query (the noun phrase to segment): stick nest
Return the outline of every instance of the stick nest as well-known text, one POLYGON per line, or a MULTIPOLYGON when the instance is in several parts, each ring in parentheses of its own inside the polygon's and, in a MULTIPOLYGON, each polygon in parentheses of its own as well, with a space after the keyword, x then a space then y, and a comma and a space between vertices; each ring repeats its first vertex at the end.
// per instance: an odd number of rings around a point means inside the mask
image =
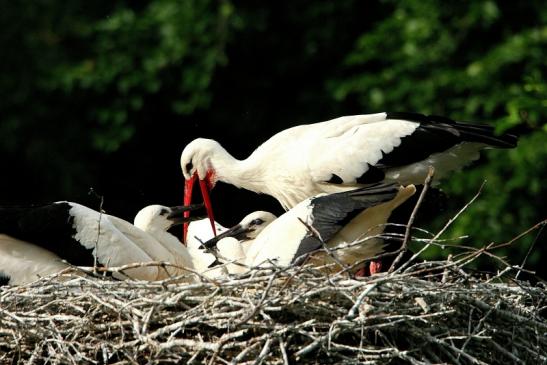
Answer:
POLYGON ((453 262, 441 261, 415 264, 391 273, 356 279, 346 274, 329 275, 308 266, 273 271, 255 270, 250 274, 217 282, 206 281, 183 285, 175 279, 158 282, 117 281, 66 272, 23 286, 2 288, 0 292, 0 359, 2 363, 131 363, 290 363, 303 362, 320 363, 421 364, 440 363, 463 364, 547 363, 547 321, 541 314, 547 304, 547 292, 544 284, 533 285, 519 280, 501 280, 511 269, 490 278, 471 275, 453 262))

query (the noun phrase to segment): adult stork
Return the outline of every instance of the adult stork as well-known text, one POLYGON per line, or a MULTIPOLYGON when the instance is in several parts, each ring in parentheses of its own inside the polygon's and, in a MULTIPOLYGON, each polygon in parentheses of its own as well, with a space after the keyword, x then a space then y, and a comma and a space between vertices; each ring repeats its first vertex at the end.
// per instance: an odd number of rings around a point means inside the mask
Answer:
MULTIPOLYGON (((249 267, 262 266, 271 264, 282 267, 300 263, 311 253, 310 262, 318 267, 327 264, 341 264, 346 267, 384 252, 385 243, 382 236, 387 221, 392 211, 413 195, 416 188, 412 185, 402 187, 395 183, 377 183, 367 187, 333 194, 321 194, 304 200, 265 227, 255 238, 243 245, 232 238, 222 238, 217 244, 222 261, 229 263, 228 270, 231 274, 245 272, 245 266, 249 267), (317 251, 325 246, 331 252, 317 251)), ((357 267, 352 271, 357 272, 357 267)))
MULTIPOLYGON (((180 224, 189 219, 183 217, 183 212, 201 207, 197 206, 172 208, 156 205, 147 207, 140 211, 135 218, 135 225, 117 217, 99 212, 79 204, 65 201, 41 206, 23 207, 0 207, 0 273, 5 283, 20 284, 35 280, 42 276, 58 272, 70 265, 83 266, 92 266, 96 263, 100 265, 120 266, 132 263, 159 261, 169 261, 178 267, 193 268, 193 262, 186 249, 175 237, 165 231, 175 224, 180 224)), ((181 273, 170 266, 165 269, 154 266, 130 268, 124 272, 128 277, 145 280, 155 280, 181 273)))
POLYGON ((402 185, 423 183, 430 165, 435 168, 435 178, 438 179, 478 158, 480 149, 487 147, 508 148, 516 147, 517 137, 511 134, 495 135, 493 127, 489 126, 454 121, 447 118, 410 113, 380 113, 365 115, 346 116, 320 123, 296 126, 279 132, 261 145, 245 160, 236 160, 217 141, 200 138, 193 141, 184 148, 180 162, 185 181, 184 201, 187 206, 191 201, 193 183, 198 180, 209 217, 213 214, 209 193, 218 180, 259 193, 265 193, 277 199, 286 211, 305 199, 323 193, 332 193, 354 189, 378 182, 397 182, 402 185))

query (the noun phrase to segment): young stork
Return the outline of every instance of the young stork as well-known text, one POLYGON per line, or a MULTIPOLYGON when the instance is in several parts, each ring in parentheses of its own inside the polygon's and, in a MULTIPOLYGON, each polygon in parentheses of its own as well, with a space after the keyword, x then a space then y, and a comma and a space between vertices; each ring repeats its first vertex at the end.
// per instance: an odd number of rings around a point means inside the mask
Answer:
POLYGON ((211 278, 220 276, 225 274, 224 270, 214 268, 221 263, 216 257, 218 252, 222 257, 241 258, 240 252, 245 252, 249 245, 265 227, 275 220, 276 216, 269 212, 261 211, 256 211, 246 216, 236 225, 228 229, 215 222, 216 229, 220 234, 215 237, 211 232, 208 219, 197 220, 189 223, 188 234, 187 247, 192 257, 200 257, 200 263, 194 263, 195 269, 199 273, 211 278), (226 242, 230 242, 229 246, 226 242))
POLYGON ((217 141, 200 138, 193 141, 184 148, 180 160, 185 182, 184 204, 188 205, 191 201, 193 183, 198 180, 209 217, 213 214, 209 193, 218 180, 259 193, 271 194, 287 210, 295 206, 303 200, 321 193, 332 193, 350 190, 378 182, 397 182, 403 185, 423 183, 430 165, 435 168, 435 178, 438 179, 478 158, 480 149, 486 147, 509 148, 516 147, 517 137, 511 134, 495 135, 491 126, 458 122, 442 117, 408 113, 380 113, 366 115, 346 116, 320 123, 298 126, 281 131, 262 144, 246 160, 236 160, 217 141))
POLYGON ((262 266, 272 263, 278 266, 287 266, 300 263, 309 254, 323 247, 323 243, 332 250, 331 254, 336 258, 331 260, 331 256, 321 251, 312 256, 312 263, 319 265, 331 262, 339 262, 345 265, 350 265, 383 252, 384 242, 380 236, 392 211, 415 193, 415 186, 401 187, 397 184, 378 183, 364 188, 332 194, 322 194, 305 200, 281 216, 262 231, 252 244, 246 255, 245 263, 249 266, 262 266))
MULTIPOLYGON (((265 227, 257 236, 243 245, 232 238, 221 238, 217 244, 222 263, 232 261, 236 263, 228 265, 228 272, 233 273, 241 273, 246 271, 245 267, 262 266, 271 264, 282 267, 300 263, 311 253, 310 262, 317 266, 334 263, 340 263, 347 266, 384 252, 385 244, 381 236, 391 212, 415 193, 414 185, 402 187, 394 183, 377 183, 368 187, 332 194, 321 194, 304 200, 265 227), (324 246, 330 250, 330 255, 323 251, 315 252, 324 246)), ((263 212, 256 212, 257 216, 263 212)), ((352 271, 357 272, 358 267, 352 271)))
MULTIPOLYGON (((202 206, 180 207, 169 208, 157 205, 146 207, 137 214, 134 225, 117 217, 101 213, 74 202, 58 202, 53 204, 31 207, 0 207, 0 275, 5 283, 20 284, 36 280, 40 277, 58 272, 71 265, 82 266, 93 266, 96 260, 99 265, 118 266, 132 263, 158 261, 168 261, 178 266, 193 269, 193 261, 186 249, 176 238, 168 233, 167 229, 176 224, 189 220, 183 217, 183 212, 195 209, 202 206)), ((172 267, 162 268, 151 266, 128 269, 125 273, 130 277, 143 280, 156 280, 181 273, 172 267)))
POLYGON ((215 265, 226 264, 226 271, 231 274, 242 273, 246 271, 244 262, 247 253, 257 236, 270 224, 278 218, 271 213, 264 211, 256 211, 244 217, 241 222, 204 243, 203 246, 215 252, 220 259, 215 261, 215 265))
MULTIPOLYGON (((225 238, 234 238, 241 243, 246 246, 245 243, 254 239, 271 223, 277 219, 275 215, 269 212, 263 211, 256 211, 246 216, 237 224, 229 229, 227 229, 217 224, 220 228, 218 231, 222 233, 213 237, 210 233, 209 227, 202 226, 203 231, 209 233, 209 239, 203 242, 202 247, 213 250, 219 241, 225 238)), ((205 223, 206 219, 190 223, 189 233, 191 230, 193 225, 201 222, 205 223)))

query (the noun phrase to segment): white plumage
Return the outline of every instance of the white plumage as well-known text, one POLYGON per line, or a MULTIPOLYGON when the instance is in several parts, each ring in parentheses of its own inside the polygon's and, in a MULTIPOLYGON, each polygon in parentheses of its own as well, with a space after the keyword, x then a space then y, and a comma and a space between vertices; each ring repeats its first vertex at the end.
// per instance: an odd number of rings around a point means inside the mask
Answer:
POLYGON ((404 185, 423 183, 430 165, 435 166, 436 178, 441 178, 451 171, 458 169, 478 157, 478 151, 485 146, 508 148, 515 146, 516 137, 511 135, 495 136, 493 128, 489 126, 457 122, 445 118, 406 113, 380 113, 365 115, 347 116, 320 123, 298 126, 279 132, 261 145, 245 160, 236 160, 216 141, 200 138, 187 145, 181 154, 181 167, 186 180, 199 179, 206 182, 199 186, 212 188, 218 180, 259 193, 269 194, 278 200, 286 211, 305 199, 322 193, 332 193, 349 190, 383 181, 394 181, 404 185))
POLYGON ((230 261, 235 261, 243 258, 243 255, 250 245, 249 244, 264 228, 277 218, 271 213, 262 211, 258 211, 247 215, 236 225, 228 229, 214 221, 217 230, 220 234, 215 237, 211 231, 208 219, 194 221, 189 224, 187 243, 188 250, 192 256, 200 258, 200 263, 195 265, 196 271, 205 276, 211 278, 215 278, 225 275, 227 272, 232 273, 236 272, 236 265, 227 265, 226 269, 223 267, 218 268, 215 263, 223 262, 228 260, 217 261, 217 255, 221 258, 226 258, 230 261))
POLYGON ((146 207, 137 214, 134 225, 122 219, 96 211, 79 204, 70 202, 58 202, 47 206, 20 208, 0 208, 0 214, 2 223, 0 239, 0 274, 8 284, 19 284, 28 282, 59 271, 71 265, 84 266, 92 266, 96 260, 98 264, 113 267, 134 263, 157 261, 167 261, 181 268, 149 266, 127 269, 123 275, 114 275, 120 278, 128 277, 144 280, 157 280, 189 272, 183 269, 193 270, 193 262, 197 259, 191 257, 186 249, 167 229, 172 225, 183 221, 182 214, 184 209, 170 208, 157 205, 146 207))
MULTIPOLYGON (((77 232, 73 236, 75 241, 91 252, 92 256, 96 257, 98 263, 106 266, 117 267, 132 263, 158 261, 169 261, 171 257, 169 251, 150 234, 124 220, 114 216, 100 213, 82 205, 70 202, 71 208, 69 213, 73 218, 73 229, 77 232)), ((164 277, 164 270, 153 266, 138 268, 128 270, 126 274, 131 278, 145 280, 157 280, 164 277)))
MULTIPOLYGON (((221 257, 221 262, 236 263, 227 265, 228 273, 243 273, 249 267, 274 265, 283 267, 298 263, 308 254, 313 253, 308 260, 316 266, 339 262, 346 266, 384 252, 384 241, 380 235, 383 233, 386 223, 393 210, 400 205, 415 193, 415 186, 400 187, 396 184, 375 184, 369 187, 333 194, 321 194, 303 201, 266 226, 255 238, 243 243, 231 238, 224 238, 218 241, 217 247, 221 257), (320 250, 323 246, 322 240, 335 258, 320 250)), ((262 212, 257 212, 257 217, 262 212)))
POLYGON ((16 239, 4 234, 0 234, 0 284, 20 285, 34 281, 41 277, 47 276, 61 271, 69 266, 52 252, 30 243, 16 239))

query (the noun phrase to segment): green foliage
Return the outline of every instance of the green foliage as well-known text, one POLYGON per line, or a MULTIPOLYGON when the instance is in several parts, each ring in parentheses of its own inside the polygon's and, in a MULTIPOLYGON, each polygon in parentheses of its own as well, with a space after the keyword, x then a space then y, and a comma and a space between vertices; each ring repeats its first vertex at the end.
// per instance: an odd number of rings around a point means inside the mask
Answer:
MULTIPOLYGON (((156 0, 141 8, 122 6, 106 7, 107 14, 90 12, 75 6, 66 8, 60 4, 37 4, 38 11, 34 11, 32 4, 18 5, 27 11, 29 29, 21 30, 27 51, 42 61, 32 66, 39 68, 33 76, 38 80, 31 86, 39 91, 64 97, 86 109, 79 113, 86 121, 91 132, 89 136, 94 147, 101 151, 114 151, 133 136, 136 127, 130 121, 132 117, 146 107, 146 102, 153 94, 168 98, 164 103, 177 114, 189 114, 198 109, 208 107, 211 97, 209 86, 216 67, 225 63, 224 46, 233 15, 233 7, 228 1, 156 0)), ((17 105, 21 99, 11 101, 17 105)), ((29 92, 24 98, 32 97, 29 92)), ((18 10, 13 6, 13 14, 18 10)))
MULTIPOLYGON (((506 151, 492 151, 487 153, 487 162, 453 175, 441 185, 451 195, 451 207, 437 224, 445 221, 477 191, 484 179, 487 183, 481 197, 455 224, 449 235, 454 236, 471 235, 474 241, 481 243, 506 241, 545 217, 547 169, 547 83, 547 25, 547 8, 539 2, 515 3, 498 3, 491 1, 460 3, 448 3, 434 0, 420 1, 386 2, 394 6, 392 14, 375 25, 373 29, 359 37, 352 52, 345 59, 343 73, 350 76, 329 80, 329 89, 336 100, 343 101, 354 99, 366 110, 410 110, 443 115, 462 120, 492 123, 501 132, 517 127, 524 132, 517 149, 506 151)), ((520 250, 526 250, 526 245, 520 245, 520 250)))
POLYGON ((101 95, 115 88, 115 98, 95 106, 95 117, 101 126, 94 138, 94 144, 102 150, 115 150, 135 132, 128 122, 129 112, 137 112, 142 109, 146 96, 158 93, 160 89, 169 90, 169 104, 176 114, 189 114, 199 108, 208 107, 211 97, 208 88, 216 67, 225 62, 223 51, 228 21, 233 11, 230 3, 207 1, 186 1, 158 0, 141 9, 137 10, 125 7, 118 8, 105 18, 84 26, 75 36, 79 43, 89 44, 85 52, 79 52, 77 61, 58 65, 51 76, 51 87, 70 92, 80 89, 101 95), (172 74, 167 78, 161 74, 166 70, 177 68, 174 80, 172 74))

